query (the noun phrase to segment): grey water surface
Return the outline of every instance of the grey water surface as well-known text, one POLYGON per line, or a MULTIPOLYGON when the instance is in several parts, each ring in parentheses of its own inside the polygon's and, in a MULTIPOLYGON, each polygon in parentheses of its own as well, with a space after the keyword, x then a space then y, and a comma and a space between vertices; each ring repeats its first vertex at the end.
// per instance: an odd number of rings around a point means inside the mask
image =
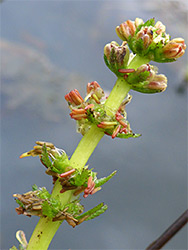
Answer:
MULTIPOLYGON (((49 191, 52 187, 51 178, 44 174, 45 170, 37 158, 29 158, 19 159, 19 155, 33 147, 36 140, 52 141, 57 147, 63 148, 70 157, 82 136, 76 133, 75 121, 70 119, 67 105, 64 99, 64 95, 76 87, 84 97, 87 82, 96 80, 107 92, 111 90, 116 79, 104 64, 103 57, 103 49, 105 44, 114 40, 120 42, 115 32, 115 27, 125 20, 140 17, 146 20, 153 17, 167 25, 167 30, 173 38, 180 37, 187 39, 187 1, 142 1, 138 0, 130 1, 3 1, 0 6, 1 10, 1 160, 1 249, 8 249, 13 245, 19 246, 14 234, 19 229, 23 230, 28 240, 39 218, 18 216, 15 211, 16 204, 11 194, 24 193, 31 190, 31 185, 46 186, 49 191)), ((160 64, 154 63, 168 78, 168 88, 163 94, 145 95, 131 91, 133 98, 131 102, 127 107, 128 119, 134 132, 143 134, 140 138, 123 140, 104 137, 89 160, 88 165, 97 171, 99 177, 105 176, 117 169, 117 174, 111 181, 104 185, 101 192, 82 200, 87 210, 102 202, 108 204, 109 208, 104 214, 92 221, 86 222, 73 229, 65 222, 61 226, 51 244, 49 249, 144 249, 187 209, 187 105, 186 88, 182 84, 187 63, 186 54, 176 62, 171 64, 160 64), (182 85, 184 91, 178 91, 182 85)), ((187 250, 187 227, 185 227, 162 249, 181 250, 187 250)))

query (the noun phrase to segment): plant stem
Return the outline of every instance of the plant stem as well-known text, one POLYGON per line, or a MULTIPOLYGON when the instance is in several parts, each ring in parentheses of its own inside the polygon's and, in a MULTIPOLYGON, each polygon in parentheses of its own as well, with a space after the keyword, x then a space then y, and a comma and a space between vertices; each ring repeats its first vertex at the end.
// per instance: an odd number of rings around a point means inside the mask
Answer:
POLYGON ((130 61, 130 62, 128 66, 128 68, 132 69, 136 69, 135 70, 139 67, 144 64, 148 64, 150 61, 149 59, 145 57, 141 57, 137 55, 130 61))
MULTIPOLYGON (((95 125, 92 125, 90 129, 83 137, 77 147, 70 160, 71 166, 78 169, 84 167, 88 160, 91 155, 104 134, 103 130, 102 130, 95 125)), ((47 218, 41 218, 38 223, 32 235, 28 245, 27 250, 45 250, 47 249, 57 230, 62 222, 54 222, 47 218)), ((105 104, 107 112, 108 114, 116 112, 123 100, 127 95, 131 87, 126 83, 126 81, 123 77, 117 79, 116 83, 109 96, 105 104)), ((72 200, 73 195, 73 191, 67 191, 61 195, 60 194, 61 187, 59 182, 57 180, 53 188, 52 197, 59 195, 63 206, 72 200)), ((148 60, 135 56, 131 62, 129 67, 135 69, 140 66, 144 63, 148 63, 148 60)))
POLYGON ((169 228, 156 240, 149 245, 146 249, 147 250, 158 250, 162 248, 178 231, 179 233, 179 231, 188 221, 188 210, 186 210, 169 228))

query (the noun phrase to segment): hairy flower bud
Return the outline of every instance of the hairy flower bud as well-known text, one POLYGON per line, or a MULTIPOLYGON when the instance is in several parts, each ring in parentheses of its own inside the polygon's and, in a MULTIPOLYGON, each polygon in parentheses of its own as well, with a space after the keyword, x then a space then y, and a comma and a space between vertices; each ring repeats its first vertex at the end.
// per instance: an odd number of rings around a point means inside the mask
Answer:
POLYGON ((127 42, 123 42, 121 46, 116 42, 112 41, 111 43, 107 44, 104 48, 104 59, 106 64, 112 72, 114 72, 118 77, 120 74, 118 70, 120 69, 124 69, 128 66, 127 65, 129 59, 129 55, 130 53, 127 44, 127 42))
POLYGON ((156 24, 154 18, 151 19, 144 23, 142 19, 136 18, 134 22, 129 20, 123 23, 116 27, 117 34, 123 41, 127 41, 128 44, 133 53, 138 55, 142 57, 146 57, 151 60, 158 62, 171 62, 182 56, 185 52, 186 46, 184 40, 181 38, 176 38, 170 41, 170 36, 165 32, 166 28, 159 20, 156 24))

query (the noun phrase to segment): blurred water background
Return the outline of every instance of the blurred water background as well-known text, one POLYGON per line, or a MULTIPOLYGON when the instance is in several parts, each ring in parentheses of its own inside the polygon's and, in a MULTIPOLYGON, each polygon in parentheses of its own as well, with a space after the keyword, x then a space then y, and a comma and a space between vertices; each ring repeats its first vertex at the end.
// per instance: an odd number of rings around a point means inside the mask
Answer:
MULTIPOLYGON (((44 172, 45 171, 38 158, 27 158, 20 160, 18 155, 32 148, 36 140, 50 141, 71 155, 76 147, 81 137, 75 130, 75 122, 69 118, 69 111, 63 95, 76 87, 84 97, 86 84, 94 80, 98 81, 106 91, 110 91, 116 78, 106 67, 103 60, 103 48, 105 44, 113 40, 120 41, 115 32, 115 27, 125 20, 140 17, 146 20, 153 17, 167 25, 167 33, 171 34, 172 38, 183 37, 187 40, 187 14, 188 6, 187 1, 150 1, 146 0, 120 1, 15 1, 1 2, 1 147, 1 249, 9 249, 13 244, 18 245, 14 235, 19 228, 24 231, 28 240, 38 220, 37 216, 31 218, 17 215, 15 211, 16 204, 12 196, 13 193, 23 193, 29 191, 32 185, 46 186, 49 191, 52 187, 51 180, 44 172)), ((187 113, 186 84, 184 80, 184 75, 187 65, 186 54, 174 64, 157 64, 160 73, 165 73, 168 78, 168 88, 163 94, 146 95, 130 91, 133 96, 132 103, 127 106, 128 119, 134 132, 143 134, 141 138, 124 140, 117 139, 113 140, 109 137, 104 137, 93 154, 89 161, 89 165, 99 173, 99 177, 106 176, 117 168, 118 174, 94 196, 90 197, 83 201, 86 209, 91 208, 102 201, 108 204, 109 208, 106 213, 93 221, 89 221, 73 229, 65 222, 58 231, 49 249, 144 249, 166 229, 187 207, 187 113)), ((187 249, 187 227, 185 227, 163 248, 174 250, 187 249)))

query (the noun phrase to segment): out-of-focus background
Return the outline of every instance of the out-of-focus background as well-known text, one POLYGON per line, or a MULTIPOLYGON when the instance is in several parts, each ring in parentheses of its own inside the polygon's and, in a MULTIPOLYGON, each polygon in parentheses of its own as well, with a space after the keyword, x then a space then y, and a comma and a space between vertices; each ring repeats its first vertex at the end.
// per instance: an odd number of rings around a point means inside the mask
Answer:
MULTIPOLYGON (((16 204, 11 194, 22 193, 29 191, 32 185, 46 186, 49 191, 52 187, 51 178, 44 173, 45 169, 40 163, 38 158, 29 158, 19 159, 20 154, 31 149, 34 145, 36 140, 43 140, 53 142, 57 147, 62 148, 71 156, 81 137, 76 131, 76 122, 70 119, 67 104, 64 99, 64 95, 76 87, 84 97, 87 82, 97 80, 106 91, 111 91, 116 78, 107 68, 103 60, 103 49, 105 44, 114 40, 121 42, 115 32, 115 27, 125 20, 140 17, 146 20, 153 17, 163 22, 167 27, 167 33, 171 34, 172 38, 183 37, 187 40, 187 15, 188 5, 186 1, 150 1, 146 0, 120 1, 2 1, 1 8, 1 134, 1 249, 8 249, 14 244, 18 246, 15 234, 18 229, 23 230, 29 238, 38 220, 37 217, 18 216, 15 211, 16 204)), ((134 132, 143 134, 141 138, 123 140, 104 137, 93 154, 89 161, 89 166, 95 169, 100 177, 105 176, 117 169, 118 173, 111 181, 106 184, 100 192, 83 200, 86 209, 91 208, 102 201, 108 204, 109 208, 106 213, 94 220, 83 223, 73 230, 65 221, 58 231, 49 249, 144 249, 166 229, 187 208, 187 146, 186 142, 187 136, 186 123, 187 119, 186 84, 185 78, 187 63, 186 54, 176 62, 169 64, 157 64, 160 73, 165 73, 168 78, 168 88, 163 94, 147 95, 131 91, 133 98, 131 104, 127 106, 128 119, 134 132)), ((187 249, 187 228, 185 227, 163 248, 174 250, 187 249)))

